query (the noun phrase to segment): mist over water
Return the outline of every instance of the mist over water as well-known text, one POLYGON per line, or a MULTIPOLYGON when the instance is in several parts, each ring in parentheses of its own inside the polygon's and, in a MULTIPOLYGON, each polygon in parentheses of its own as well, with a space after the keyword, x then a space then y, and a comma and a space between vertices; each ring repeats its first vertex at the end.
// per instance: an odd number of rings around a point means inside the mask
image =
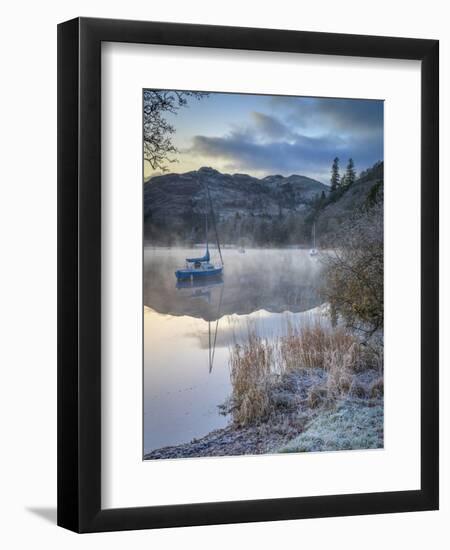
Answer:
MULTIPOLYGON (((235 314, 247 314, 262 308, 273 313, 286 311, 299 312, 314 308, 322 302, 318 290, 320 285, 321 263, 319 258, 310 256, 307 250, 295 249, 248 249, 242 254, 236 249, 228 249, 222 250, 225 268, 223 278, 214 280, 201 281, 196 285, 180 283, 177 286, 174 273, 176 269, 183 265, 186 257, 202 254, 204 249, 158 248, 145 248, 144 253, 144 305, 161 313, 167 313, 175 316, 186 315, 212 320, 224 315, 235 314), (219 313, 217 309, 221 292, 222 298, 219 313)), ((217 260, 217 252, 211 251, 212 261, 217 260)))
MULTIPOLYGON (((322 267, 320 257, 310 257, 309 251, 297 249, 247 249, 244 254, 235 249, 223 249, 224 273, 222 278, 194 283, 177 283, 174 272, 183 265, 186 257, 199 255, 199 249, 145 247, 144 252, 144 453, 164 446, 185 443, 227 425, 229 419, 220 415, 218 407, 231 393, 228 362, 230 345, 249 334, 249 328, 254 328, 263 336, 269 338, 285 334, 289 320, 298 323, 307 322, 320 313, 321 298, 319 293, 322 267)), ((217 259, 217 251, 211 251, 213 261, 217 259)))

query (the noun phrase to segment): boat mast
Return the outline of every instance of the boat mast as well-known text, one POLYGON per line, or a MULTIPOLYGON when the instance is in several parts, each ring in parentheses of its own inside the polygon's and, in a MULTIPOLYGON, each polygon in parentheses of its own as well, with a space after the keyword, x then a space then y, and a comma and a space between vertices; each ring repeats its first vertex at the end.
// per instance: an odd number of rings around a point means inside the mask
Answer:
POLYGON ((208 320, 208 342, 209 360, 209 372, 210 374, 212 370, 212 366, 211 347, 211 322, 212 321, 208 320))
POLYGON ((220 318, 220 314, 222 302, 223 293, 224 287, 222 283, 221 289, 219 303, 218 309, 216 315, 217 318, 216 321, 214 339, 213 345, 212 354, 210 354, 210 368, 209 372, 211 373, 212 371, 215 353, 216 346, 216 342, 218 330, 218 326, 220 318))
MULTIPOLYGON (((206 253, 210 252, 209 251, 208 244, 208 193, 205 193, 205 231, 206 249, 206 253)), ((205 184, 206 186, 206 190, 207 188, 207 184, 205 184)))
POLYGON ((315 242, 315 223, 314 221, 313 228, 313 249, 317 248, 316 247, 315 242))
POLYGON ((207 195, 209 200, 211 211, 211 215, 214 229, 215 233, 218 250, 219 253, 222 266, 224 265, 218 234, 217 229, 214 211, 212 205, 212 203, 208 185, 206 183, 207 195))

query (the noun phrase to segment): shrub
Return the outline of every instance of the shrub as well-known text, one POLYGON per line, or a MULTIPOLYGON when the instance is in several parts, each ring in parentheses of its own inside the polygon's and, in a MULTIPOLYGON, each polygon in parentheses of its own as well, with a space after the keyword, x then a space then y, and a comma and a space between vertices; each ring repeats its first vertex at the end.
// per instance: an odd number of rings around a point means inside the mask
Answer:
POLYGON ((373 206, 365 208, 350 220, 343 224, 335 236, 332 253, 323 257, 325 265, 325 283, 323 289, 324 297, 329 301, 332 315, 343 319, 348 327, 366 332, 371 335, 378 331, 383 329, 384 301, 384 291, 383 280, 384 276, 383 217, 383 209, 382 192, 381 197, 373 206))
POLYGON ((372 383, 369 389, 369 396, 372 398, 379 398, 383 396, 384 394, 384 381, 383 377, 380 377, 372 383))

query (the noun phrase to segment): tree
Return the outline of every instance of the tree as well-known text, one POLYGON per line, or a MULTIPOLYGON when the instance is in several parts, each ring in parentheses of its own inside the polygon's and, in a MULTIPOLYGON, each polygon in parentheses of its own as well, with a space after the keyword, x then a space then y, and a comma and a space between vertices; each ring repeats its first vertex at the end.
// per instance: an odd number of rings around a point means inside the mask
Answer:
POLYGON ((202 92, 184 92, 160 90, 144 90, 143 105, 143 130, 144 152, 144 161, 148 162, 153 170, 159 169, 165 173, 168 169, 165 164, 177 161, 171 156, 178 152, 173 143, 171 137, 175 132, 175 128, 164 117, 165 114, 176 114, 179 109, 187 105, 188 98, 193 98, 200 100, 209 94, 202 92))
POLYGON ((333 162, 331 170, 331 191, 335 191, 338 187, 340 182, 339 167, 339 159, 340 158, 336 157, 333 162))
POLYGON ((342 319, 347 326, 360 331, 370 336, 383 329, 383 282, 384 278, 383 261, 383 192, 380 190, 374 203, 368 204, 359 212, 346 222, 341 225, 335 236, 335 242, 330 253, 325 259, 325 285, 322 291, 330 305, 330 310, 334 316, 342 319))
POLYGON ((325 206, 326 202, 326 195, 324 191, 322 190, 321 194, 317 193, 315 194, 314 198, 311 203, 312 207, 315 211, 319 211, 320 210, 325 206))
POLYGON ((352 158, 350 158, 347 165, 346 169, 345 178, 345 186, 347 186, 351 185, 355 182, 356 176, 356 174, 354 166, 354 162, 352 158))

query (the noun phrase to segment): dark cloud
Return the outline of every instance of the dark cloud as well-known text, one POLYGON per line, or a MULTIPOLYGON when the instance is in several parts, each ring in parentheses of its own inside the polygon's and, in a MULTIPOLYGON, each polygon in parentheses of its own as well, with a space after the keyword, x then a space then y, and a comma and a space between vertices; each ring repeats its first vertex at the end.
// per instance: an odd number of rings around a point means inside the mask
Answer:
POLYGON ((328 175, 332 160, 336 156, 340 157, 342 166, 346 163, 348 158, 352 157, 355 161, 358 169, 362 170, 383 158, 382 144, 378 147, 367 148, 364 143, 358 144, 351 144, 339 138, 328 136, 315 138, 299 135, 292 141, 281 141, 259 142, 248 139, 248 134, 235 132, 225 137, 194 136, 193 144, 189 152, 204 157, 226 160, 231 171, 264 171, 268 174, 289 174, 296 173, 318 178, 324 182, 328 182, 328 175))
POLYGON ((274 139, 288 138, 292 136, 292 131, 288 126, 272 116, 259 112, 252 112, 252 119, 254 123, 255 129, 262 136, 274 139))
POLYGON ((212 137, 198 135, 193 138, 192 147, 186 152, 206 158, 219 159, 226 162, 230 170, 239 171, 256 171, 271 174, 279 173, 286 174, 298 173, 311 176, 328 183, 330 167, 334 156, 340 157, 342 169, 351 156, 354 160, 358 170, 362 170, 383 159, 383 103, 378 101, 305 98, 289 98, 277 97, 272 100, 272 108, 276 109, 277 116, 255 111, 251 113, 251 122, 246 126, 235 130, 226 136, 212 137))
POLYGON ((329 132, 336 132, 358 138, 381 138, 383 131, 383 101, 373 100, 329 98, 297 98, 278 96, 272 98, 272 106, 277 109, 287 117, 291 124, 297 124, 304 129, 327 128, 329 132))
POLYGON ((343 131, 353 134, 370 134, 382 132, 383 128, 383 101, 360 100, 331 99, 327 100, 317 100, 317 113, 324 118, 324 122, 330 124, 337 130, 343 131))

